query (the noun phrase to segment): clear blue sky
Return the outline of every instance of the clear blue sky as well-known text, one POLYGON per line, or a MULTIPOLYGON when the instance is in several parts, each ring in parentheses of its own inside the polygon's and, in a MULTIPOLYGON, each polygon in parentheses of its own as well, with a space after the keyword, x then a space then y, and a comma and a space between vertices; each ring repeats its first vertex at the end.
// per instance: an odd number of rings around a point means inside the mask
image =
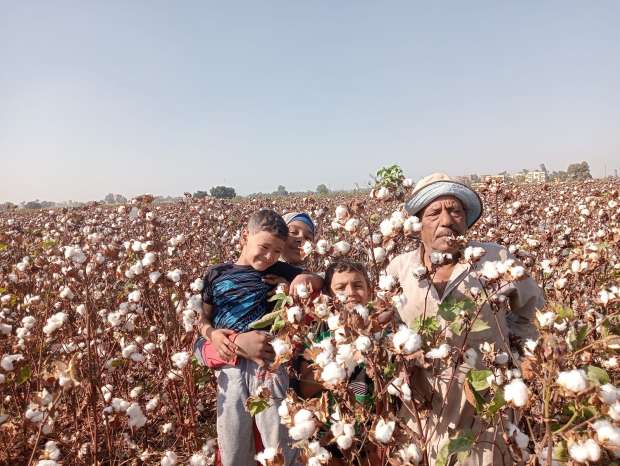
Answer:
POLYGON ((320 182, 337 189, 366 184, 369 173, 388 163, 399 163, 413 179, 440 170, 454 175, 534 168, 543 161, 549 169, 564 169, 570 162, 589 160, 595 177, 620 166, 620 1, 455 1, 451 2, 303 1, 43 1, 13 2, 0 1, 0 160, 3 174, 0 186, 0 201, 101 199, 106 193, 175 195, 220 184, 235 186, 238 192, 274 191, 279 183, 291 190, 314 189, 320 182))

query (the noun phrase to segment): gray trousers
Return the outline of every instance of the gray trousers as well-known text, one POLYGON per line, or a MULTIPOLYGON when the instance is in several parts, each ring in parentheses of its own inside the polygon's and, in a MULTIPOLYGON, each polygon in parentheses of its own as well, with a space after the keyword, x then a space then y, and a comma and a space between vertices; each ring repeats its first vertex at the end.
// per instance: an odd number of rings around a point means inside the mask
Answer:
POLYGON ((277 411, 280 403, 285 396, 289 381, 285 368, 281 366, 277 371, 271 372, 246 359, 240 358, 237 366, 226 366, 216 372, 217 380, 217 426, 218 442, 223 466, 256 466, 253 427, 253 418, 247 411, 245 405, 247 398, 265 385, 271 392, 272 400, 270 407, 253 417, 265 448, 280 448, 285 458, 285 465, 290 466, 295 465, 296 452, 290 446, 287 427, 282 425, 277 411))

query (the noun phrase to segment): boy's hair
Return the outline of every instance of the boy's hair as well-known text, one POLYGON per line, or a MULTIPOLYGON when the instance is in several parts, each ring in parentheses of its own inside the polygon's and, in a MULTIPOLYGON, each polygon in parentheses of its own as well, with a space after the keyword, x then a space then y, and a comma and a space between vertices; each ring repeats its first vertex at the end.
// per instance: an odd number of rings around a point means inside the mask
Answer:
POLYGON ((348 260, 344 260, 340 259, 330 264, 325 271, 324 288, 327 293, 331 295, 331 285, 334 274, 345 272, 356 272, 362 275, 370 291, 372 292, 372 288, 366 267, 362 263, 348 260))
POLYGON ((270 233, 284 240, 288 239, 288 227, 282 217, 275 211, 268 209, 260 209, 251 215, 248 220, 247 229, 250 234, 254 234, 263 231, 270 233))

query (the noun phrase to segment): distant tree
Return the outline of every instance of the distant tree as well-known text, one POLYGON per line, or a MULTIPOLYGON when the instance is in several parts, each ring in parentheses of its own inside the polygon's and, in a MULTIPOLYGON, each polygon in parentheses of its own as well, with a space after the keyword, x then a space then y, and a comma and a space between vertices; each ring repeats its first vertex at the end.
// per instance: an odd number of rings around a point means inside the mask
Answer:
POLYGON ((210 192, 211 196, 221 199, 230 199, 236 197, 235 189, 231 187, 221 186, 211 187, 210 192))
POLYGON ((115 202, 115 195, 112 193, 108 193, 104 198, 104 202, 110 204, 116 203, 115 202))
POLYGON ((591 176, 589 165, 587 162, 584 161, 580 163, 574 163, 569 165, 566 172, 569 179, 576 180, 581 180, 592 179, 592 174, 591 176))
POLYGON ((277 189, 274 193, 276 195, 282 196, 286 196, 288 195, 288 191, 286 190, 285 186, 281 185, 279 185, 277 189))
POLYGON ((124 196, 120 194, 116 194, 115 198, 115 202, 119 204, 126 203, 127 203, 127 198, 124 196))
POLYGON ((479 175, 475 174, 471 174, 473 175, 470 175, 470 180, 475 183, 479 183, 480 182, 480 178, 479 175))
POLYGON ((329 193, 329 191, 328 187, 324 184, 319 184, 316 189, 316 193, 320 195, 325 195, 329 193))
MULTIPOLYGON (((201 199, 206 197, 210 194, 206 191, 198 190, 193 195, 193 197, 201 199)), ((213 192, 213 187, 212 190, 213 192)))
POLYGON ((27 202, 24 206, 24 208, 31 209, 38 209, 42 208, 42 204, 38 199, 36 200, 27 202))
POLYGON ((540 171, 545 172, 543 173, 548 173, 546 167, 544 163, 541 163, 539 166, 540 171))

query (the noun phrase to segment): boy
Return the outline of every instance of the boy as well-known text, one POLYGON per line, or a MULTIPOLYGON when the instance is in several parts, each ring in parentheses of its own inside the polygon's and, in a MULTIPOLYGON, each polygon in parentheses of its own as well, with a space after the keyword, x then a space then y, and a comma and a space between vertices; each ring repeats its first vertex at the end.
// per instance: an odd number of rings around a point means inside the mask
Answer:
MULTIPOLYGON (((204 281, 201 333, 212 343, 218 353, 235 352, 234 338, 236 334, 247 332, 251 323, 259 319, 271 310, 267 298, 273 286, 263 280, 266 275, 277 275, 291 282, 302 270, 278 260, 284 248, 288 235, 288 228, 282 217, 272 210, 263 209, 253 214, 242 234, 242 252, 237 262, 212 266, 207 271, 204 281)), ((240 357, 235 365, 226 365, 216 372, 217 382, 217 422, 218 442, 223 466, 255 465, 252 419, 245 406, 247 399, 261 387, 267 387, 275 400, 268 408, 255 416, 254 420, 264 446, 282 450, 287 466, 294 463, 295 452, 290 448, 287 428, 281 424, 277 410, 278 400, 285 397, 289 382, 286 370, 282 365, 276 372, 269 372, 254 361, 240 357)))

